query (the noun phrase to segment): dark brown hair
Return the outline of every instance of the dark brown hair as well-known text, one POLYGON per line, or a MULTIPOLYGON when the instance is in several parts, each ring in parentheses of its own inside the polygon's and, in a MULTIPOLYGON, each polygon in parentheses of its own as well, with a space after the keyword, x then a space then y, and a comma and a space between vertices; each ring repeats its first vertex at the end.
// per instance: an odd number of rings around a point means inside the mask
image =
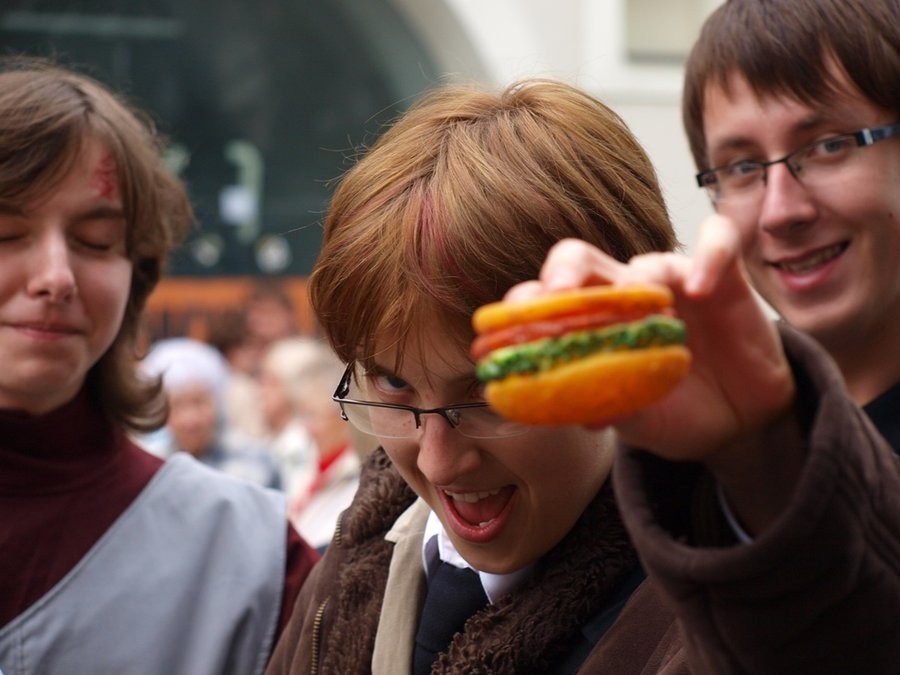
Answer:
POLYGON ((873 103, 900 116, 900 3, 896 0, 728 0, 707 19, 689 57, 686 67, 682 107, 683 121, 696 165, 701 169, 709 168, 704 133, 704 105, 707 88, 717 86, 728 92, 728 77, 735 72, 743 76, 757 95, 785 95, 806 104, 827 104, 835 94, 835 65, 873 103))
POLYGON ((92 78, 44 61, 18 57, 0 59, 0 206, 15 210, 51 192, 64 179, 87 140, 101 141, 115 160, 125 216, 128 224, 127 252, 133 267, 129 298, 123 322, 114 343, 88 373, 88 382, 110 417, 128 427, 145 431, 162 423, 165 411, 158 384, 141 381, 134 370, 135 344, 145 303, 160 277, 169 251, 182 240, 194 219, 184 186, 166 170, 162 158, 163 142, 148 118, 92 78))
POLYGON ((566 236, 587 240, 623 261, 638 253, 676 248, 677 241, 650 161, 622 120, 604 104, 577 88, 557 81, 534 80, 517 83, 498 93, 473 87, 447 85, 430 92, 404 114, 345 176, 336 190, 326 219, 323 246, 310 278, 311 302, 326 335, 343 361, 372 357, 376 342, 390 335, 397 337, 399 359, 406 339, 424 321, 436 319, 464 346, 471 338, 470 316, 478 306, 499 299, 513 284, 536 277, 550 247, 566 236))

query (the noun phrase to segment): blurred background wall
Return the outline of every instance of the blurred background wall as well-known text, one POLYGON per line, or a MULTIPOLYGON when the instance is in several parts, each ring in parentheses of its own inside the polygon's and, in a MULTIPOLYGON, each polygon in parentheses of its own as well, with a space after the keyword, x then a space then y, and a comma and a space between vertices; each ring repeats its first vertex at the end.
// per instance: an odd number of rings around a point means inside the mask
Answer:
POLYGON ((393 0, 433 56, 441 72, 503 84, 520 77, 542 75, 576 83, 601 98, 619 112, 646 147, 657 168, 675 224, 686 247, 692 246, 699 221, 711 211, 705 195, 697 188, 693 176, 695 171, 682 129, 680 111, 683 62, 705 18, 722 0, 393 0))

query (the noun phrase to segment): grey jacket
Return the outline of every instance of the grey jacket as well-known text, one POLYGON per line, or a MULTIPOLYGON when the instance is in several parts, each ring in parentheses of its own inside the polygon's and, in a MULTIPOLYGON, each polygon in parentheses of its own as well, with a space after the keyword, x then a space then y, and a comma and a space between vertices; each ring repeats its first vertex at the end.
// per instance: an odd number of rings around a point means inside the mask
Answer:
POLYGON ((279 615, 286 563, 284 495, 229 478, 204 466, 182 453, 168 460, 142 492, 76 566, 42 598, 0 630, 0 670, 7 675, 103 674, 132 675, 250 675, 262 672, 270 654, 279 615))

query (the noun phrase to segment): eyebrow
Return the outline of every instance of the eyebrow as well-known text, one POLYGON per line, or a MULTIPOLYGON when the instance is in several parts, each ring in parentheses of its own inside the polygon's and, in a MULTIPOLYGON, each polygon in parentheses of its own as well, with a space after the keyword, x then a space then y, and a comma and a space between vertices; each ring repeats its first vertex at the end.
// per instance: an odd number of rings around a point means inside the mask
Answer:
POLYGON ((97 206, 76 213, 72 220, 73 224, 89 220, 95 220, 99 219, 108 220, 125 220, 125 214, 123 209, 119 207, 105 206, 97 206))
MULTIPOLYGON (((382 365, 372 360, 371 367, 364 367, 364 374, 369 375, 395 377, 409 383, 407 379, 392 369, 382 365)), ((473 367, 472 371, 464 372, 454 376, 448 380, 438 379, 451 386, 461 386, 470 384, 477 379, 473 367)))
MULTIPOLYGON (((116 207, 103 205, 85 209, 81 211, 77 211, 71 221, 76 224, 84 221, 93 220, 126 220, 124 210, 120 207, 116 207)), ((4 215, 25 218, 29 217, 29 212, 24 208, 8 205, 0 204, 0 215, 4 215)))
MULTIPOLYGON (((709 155, 711 156, 724 151, 745 149, 759 145, 757 139, 744 135, 736 134, 728 136, 709 146, 709 155)), ((789 133, 794 134, 811 131, 820 126, 831 123, 836 123, 840 120, 833 116, 826 115, 819 111, 815 111, 812 115, 807 115, 790 126, 789 133)))
POLYGON ((396 376, 396 373, 384 366, 372 360, 369 365, 359 362, 363 367, 363 373, 367 375, 377 375, 396 376))
POLYGON ((756 141, 744 136, 729 136, 709 147, 709 155, 712 157, 719 153, 726 151, 743 149, 757 145, 756 141))

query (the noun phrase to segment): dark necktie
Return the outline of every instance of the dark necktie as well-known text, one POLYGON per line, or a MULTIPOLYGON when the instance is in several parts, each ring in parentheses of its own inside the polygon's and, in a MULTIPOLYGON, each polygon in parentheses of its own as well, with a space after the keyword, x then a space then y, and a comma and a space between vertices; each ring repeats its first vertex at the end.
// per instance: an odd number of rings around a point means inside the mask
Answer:
POLYGON ((431 668, 438 654, 447 649, 455 633, 459 632, 469 617, 488 603, 479 576, 471 568, 461 569, 442 561, 428 583, 428 587, 415 641, 413 664, 413 675, 426 675, 431 672, 431 668))

